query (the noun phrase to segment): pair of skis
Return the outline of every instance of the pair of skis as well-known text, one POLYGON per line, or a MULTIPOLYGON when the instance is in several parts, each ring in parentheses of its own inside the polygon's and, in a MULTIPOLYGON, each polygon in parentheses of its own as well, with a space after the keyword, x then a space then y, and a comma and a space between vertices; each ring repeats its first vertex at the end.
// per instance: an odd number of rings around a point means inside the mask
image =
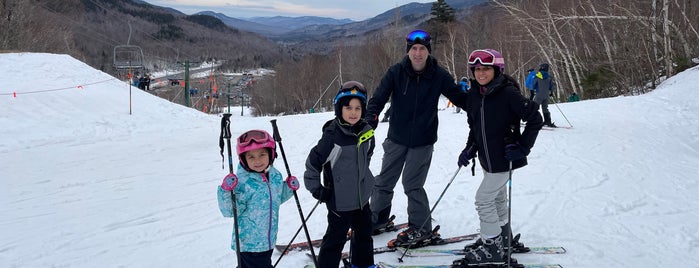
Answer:
MULTIPOLYGON (((451 268, 453 265, 401 265, 391 264, 383 262, 379 262, 376 268, 451 268)), ((512 266, 513 268, 517 267, 518 268, 562 268, 562 266, 558 264, 517 264, 512 266)), ((486 266, 474 266, 474 268, 483 267, 493 268, 496 267, 498 268, 503 267, 507 267, 506 263, 504 266, 492 266, 494 265, 486 266)))
MULTIPOLYGON (((463 248, 455 249, 440 249, 430 248, 412 247, 406 251, 405 248, 397 248, 407 256, 412 257, 426 257, 449 256, 457 256, 466 255, 469 251, 463 248)), ((552 246, 550 247, 526 247, 527 251, 513 251, 513 254, 562 254, 566 252, 565 248, 557 246, 552 246)), ((381 262, 377 267, 382 268, 449 268, 454 267, 453 264, 445 265, 398 265, 381 262)), ((562 268, 562 266, 558 264, 523 264, 515 263, 510 267, 517 268, 562 268)), ((507 267, 507 263, 503 265, 479 265, 473 266, 474 268, 481 267, 496 268, 507 267)), ((479 234, 473 234, 471 239, 476 238, 479 234)), ((444 240, 450 241, 451 237, 444 240)))
MULTIPOLYGON (((372 235, 376 235, 381 234, 387 232, 392 232, 400 230, 408 227, 408 223, 394 224, 393 222, 395 219, 395 215, 393 215, 389 218, 389 222, 384 227, 378 228, 374 231, 372 235)), ((298 242, 300 243, 295 243, 288 245, 287 253, 294 250, 300 251, 305 250, 309 250, 311 246, 310 247, 308 242, 298 242)), ((311 245, 314 247, 320 247, 321 243, 322 243, 322 239, 311 240, 311 245)), ((287 246, 287 245, 276 244, 275 247, 278 251, 283 252, 287 246)), ((350 240, 350 234, 348 234, 347 239, 350 240)))
MULTIPOLYGON (((424 243, 417 243, 410 246, 405 255, 409 257, 423 257, 452 256, 466 255, 468 251, 462 248, 458 249, 443 249, 427 248, 425 247, 436 245, 443 245, 476 239, 480 235, 477 233, 471 234, 442 238, 437 234, 437 239, 431 239, 424 243)), ((547 247, 528 247, 529 250, 525 252, 512 252, 516 254, 562 254, 566 252, 565 248, 557 246, 551 246, 547 247)), ((443 268, 452 267, 452 265, 397 265, 382 262, 376 267, 391 268, 443 268)), ((561 268, 560 264, 516 264, 511 267, 526 268, 561 268)), ((378 254, 398 251, 403 252, 407 249, 403 247, 395 247, 383 246, 374 248, 374 255, 378 254)), ((348 252, 343 252, 342 258, 344 263, 348 263, 348 252)), ((473 266, 476 267, 490 267, 488 268, 501 267, 494 265, 489 266, 473 266)), ((306 268, 312 268, 314 265, 307 265, 306 268)), ((439 229, 438 225, 435 229, 439 229)))

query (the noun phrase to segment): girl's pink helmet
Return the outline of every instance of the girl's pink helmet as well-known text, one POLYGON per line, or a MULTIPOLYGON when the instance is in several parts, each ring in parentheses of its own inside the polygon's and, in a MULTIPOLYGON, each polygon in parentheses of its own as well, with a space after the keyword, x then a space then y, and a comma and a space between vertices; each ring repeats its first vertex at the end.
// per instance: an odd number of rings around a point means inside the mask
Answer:
POLYGON ((243 156, 244 153, 250 151, 257 149, 263 148, 267 148, 269 152, 269 164, 272 165, 274 160, 276 157, 276 145, 275 141, 269 133, 263 130, 251 130, 244 133, 237 138, 236 151, 239 157, 239 161, 243 166, 246 170, 250 170, 243 156))

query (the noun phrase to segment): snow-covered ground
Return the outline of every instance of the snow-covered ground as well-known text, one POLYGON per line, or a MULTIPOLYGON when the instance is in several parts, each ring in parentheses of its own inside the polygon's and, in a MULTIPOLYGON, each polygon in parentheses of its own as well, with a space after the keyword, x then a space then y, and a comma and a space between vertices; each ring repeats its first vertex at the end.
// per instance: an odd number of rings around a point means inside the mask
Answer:
MULTIPOLYGON (((130 116, 128 85, 66 55, 15 53, 0 55, 0 72, 6 77, 20 77, 32 79, 4 79, 0 87, 0 239, 0 267, 235 267, 235 253, 230 250, 232 219, 220 216, 216 201, 216 187, 226 173, 218 147, 220 116, 203 114, 134 89, 130 116)), ((513 221, 514 231, 522 233, 522 241, 529 246, 562 245, 569 251, 563 255, 516 255, 521 263, 559 263, 566 267, 699 267, 699 110, 699 68, 695 67, 666 80, 658 89, 646 95, 584 101, 557 105, 575 127, 570 129, 542 130, 530 156, 530 165, 513 173, 513 221)), ((305 158, 320 136, 322 123, 333 117, 332 113, 270 117, 237 116, 234 111, 232 129, 234 137, 248 129, 271 129, 270 120, 276 118, 292 174, 302 176, 305 158)), ((440 223, 442 236, 477 232, 478 222, 472 199, 483 174, 478 167, 476 177, 462 169, 434 212, 435 225, 440 223)), ((449 109, 440 112, 439 135, 426 188, 433 204, 456 170, 456 159, 466 141, 466 116, 449 109)), ((287 244, 301 222, 293 199, 281 207, 279 244, 287 244)), ((324 206, 320 206, 307 222, 312 239, 321 238, 326 226, 324 206)), ((398 223, 406 220, 406 200, 399 183, 393 204, 398 223)), ((304 253, 295 252, 283 258, 278 267, 300 267, 310 262, 304 253)), ((405 258, 407 264, 449 264, 456 257, 405 258)), ((303 187, 298 193, 304 213, 311 211, 315 201, 303 187)), ((553 119, 559 125, 568 125, 558 108, 551 106, 553 119)), ((379 145, 371 169, 378 174, 383 152, 379 145)), ((397 253, 377 254, 376 261, 397 262, 397 253)), ((375 246, 384 245, 395 233, 375 236, 375 246)), ((387 124, 381 124, 376 133, 379 143, 386 137, 387 124)), ((281 157, 274 164, 286 174, 281 157)), ((296 241, 306 240, 302 232, 296 241)), ((444 247, 462 247, 464 243, 444 247)))

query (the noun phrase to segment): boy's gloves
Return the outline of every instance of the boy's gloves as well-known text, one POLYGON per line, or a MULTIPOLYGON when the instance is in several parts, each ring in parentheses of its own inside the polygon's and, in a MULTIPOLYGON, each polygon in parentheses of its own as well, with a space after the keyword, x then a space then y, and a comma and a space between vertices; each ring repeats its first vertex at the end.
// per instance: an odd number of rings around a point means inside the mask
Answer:
POLYGON ((297 191, 300 187, 300 186, 299 182, 295 176, 290 176, 286 178, 286 183, 289 188, 294 191, 297 191))
POLYGON ((236 175, 232 173, 229 173, 223 180, 221 187, 222 189, 228 191, 232 191, 234 190, 238 183, 238 179, 236 175))
POLYGON ((312 193, 312 196, 318 200, 326 203, 331 200, 333 194, 331 189, 328 189, 324 187, 320 187, 319 189, 312 193))
POLYGON ((510 161, 513 161, 525 158, 530 152, 530 150, 524 146, 522 146, 518 143, 512 143, 514 144, 510 144, 506 145, 505 150, 505 158, 510 161))
POLYGON ((460 155, 457 162, 458 166, 466 166, 468 165, 470 160, 476 157, 477 151, 475 147, 475 145, 471 145, 463 150, 460 155))

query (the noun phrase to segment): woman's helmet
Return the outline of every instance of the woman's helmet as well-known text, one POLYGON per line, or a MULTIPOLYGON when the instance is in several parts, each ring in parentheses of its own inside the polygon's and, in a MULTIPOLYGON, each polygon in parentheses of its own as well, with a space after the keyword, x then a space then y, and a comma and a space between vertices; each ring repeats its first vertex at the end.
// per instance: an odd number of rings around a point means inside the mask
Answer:
POLYGON ((505 66, 505 62, 502 54, 495 50, 491 49, 484 49, 480 50, 474 50, 470 55, 468 61, 468 66, 473 74, 475 67, 480 66, 491 66, 495 67, 496 77, 500 74, 504 72, 505 66))
POLYGON ((244 133, 237 138, 236 151, 239 157, 239 161, 246 170, 251 171, 249 168, 244 156, 242 155, 246 152, 262 148, 267 148, 270 159, 269 160, 270 167, 273 163, 273 161, 276 157, 276 145, 275 140, 271 137, 269 133, 263 130, 251 130, 244 133))

